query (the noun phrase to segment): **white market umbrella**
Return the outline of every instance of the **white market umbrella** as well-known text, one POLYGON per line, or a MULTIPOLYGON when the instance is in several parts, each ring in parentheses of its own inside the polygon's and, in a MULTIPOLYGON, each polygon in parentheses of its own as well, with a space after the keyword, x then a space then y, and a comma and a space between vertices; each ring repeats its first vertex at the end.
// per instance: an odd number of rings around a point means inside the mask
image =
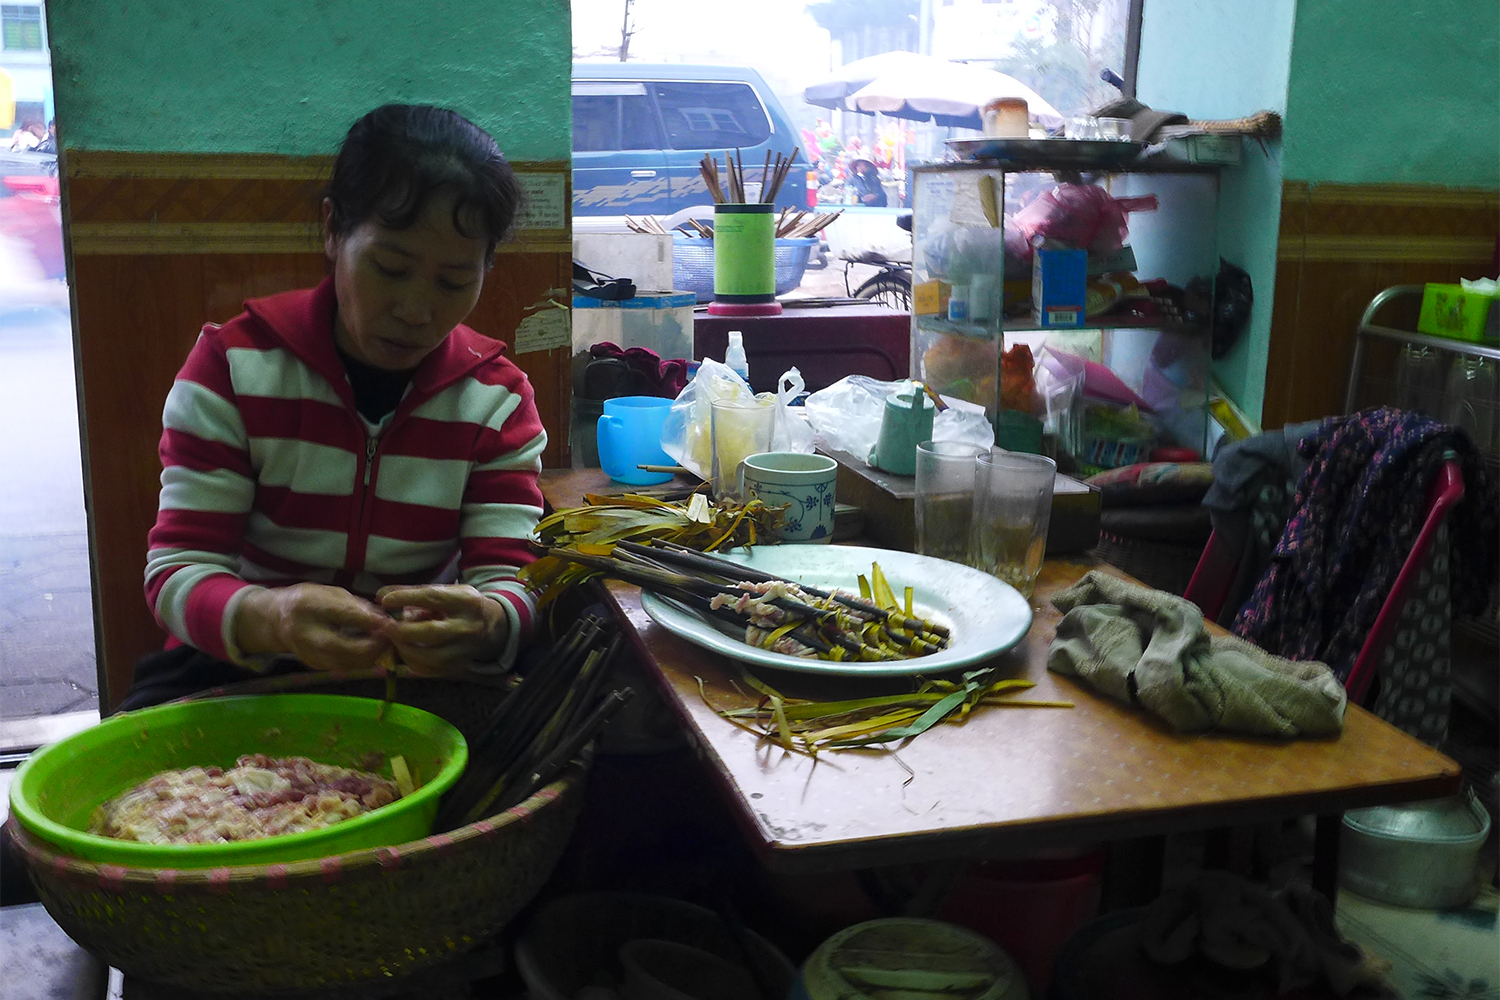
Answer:
POLYGON ((1031 117, 1053 128, 1064 123, 1061 114, 1033 90, 1014 78, 992 70, 939 60, 935 64, 919 68, 910 66, 893 69, 882 74, 846 98, 849 108, 864 112, 876 112, 903 117, 918 115, 973 119, 977 129, 980 112, 989 101, 1004 97, 1025 99, 1031 117))
POLYGON ((980 109, 995 97, 1020 97, 1027 100, 1030 113, 1052 127, 1062 123, 1062 118, 1055 108, 1018 80, 1000 73, 913 52, 893 51, 857 60, 839 68, 833 75, 804 89, 803 97, 808 104, 872 114, 878 111, 895 117, 921 121, 933 120, 940 125, 980 129, 980 109))

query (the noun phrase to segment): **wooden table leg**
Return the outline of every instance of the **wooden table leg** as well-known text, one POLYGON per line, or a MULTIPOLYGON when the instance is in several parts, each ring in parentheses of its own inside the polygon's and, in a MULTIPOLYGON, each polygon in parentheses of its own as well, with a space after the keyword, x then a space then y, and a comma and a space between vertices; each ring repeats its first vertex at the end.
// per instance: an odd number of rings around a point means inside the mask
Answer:
POLYGON ((1327 898, 1331 907, 1336 909, 1337 897, 1337 882, 1339 859, 1339 842, 1343 813, 1316 816, 1312 870, 1312 887, 1327 898))
POLYGON ((1101 912, 1143 905, 1152 901, 1161 893, 1166 845, 1165 835, 1110 842, 1106 848, 1107 853, 1101 897, 1101 912))

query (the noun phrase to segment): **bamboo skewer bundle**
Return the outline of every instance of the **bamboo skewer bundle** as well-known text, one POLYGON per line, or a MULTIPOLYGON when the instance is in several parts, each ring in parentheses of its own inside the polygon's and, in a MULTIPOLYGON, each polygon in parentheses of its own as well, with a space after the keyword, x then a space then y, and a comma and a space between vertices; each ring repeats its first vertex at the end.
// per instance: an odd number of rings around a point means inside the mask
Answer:
POLYGON ((643 216, 638 218, 626 215, 625 220, 627 227, 635 232, 658 235, 669 235, 668 231, 664 228, 655 216, 643 216))
MULTIPOLYGON (((822 604, 814 604, 789 596, 756 594, 739 586, 743 582, 792 582, 773 577, 764 580, 735 563, 718 560, 698 562, 667 549, 622 542, 612 547, 613 556, 565 549, 550 549, 549 555, 578 563, 682 602, 697 611, 741 627, 752 623, 767 634, 763 643, 768 649, 785 635, 811 648, 824 659, 885 661, 936 652, 948 645, 948 630, 937 623, 897 612, 866 602, 803 586, 801 591, 822 604), (742 611, 711 606, 715 598, 740 599, 748 596, 777 608, 779 618, 747 622, 742 611)), ((873 572, 877 599, 885 587, 885 604, 895 605, 877 565, 873 572)))
MULTIPOLYGON (((707 189, 716 204, 744 204, 749 202, 746 192, 745 173, 741 150, 725 151, 725 183, 721 185, 719 164, 714 156, 706 153, 698 165, 707 189)), ((790 157, 768 151, 763 166, 760 187, 756 203, 774 204, 776 196, 797 159, 799 151, 794 149, 790 157)))
POLYGON ((783 211, 782 217, 778 219, 775 238, 801 238, 810 237, 828 226, 842 214, 842 209, 832 213, 821 214, 798 211, 789 218, 785 217, 789 209, 783 211))
POLYGON ((633 695, 629 688, 605 693, 611 665, 625 641, 602 621, 591 617, 576 623, 489 717, 479 735, 471 742, 469 764, 457 783, 442 797, 433 831, 442 832, 500 812, 522 801, 547 783, 596 735, 614 711, 633 695))
MULTIPOLYGON (((725 580, 748 580, 756 582, 793 582, 783 578, 716 556, 711 555, 658 538, 648 550, 660 550, 662 559, 686 565, 694 565, 725 580)), ((890 620, 897 629, 925 631, 944 638, 948 637, 950 631, 942 625, 888 611, 868 602, 824 590, 805 584, 797 584, 801 589, 809 594, 834 600, 860 613, 890 620)), ((622 543, 628 550, 646 548, 635 543, 622 543)))

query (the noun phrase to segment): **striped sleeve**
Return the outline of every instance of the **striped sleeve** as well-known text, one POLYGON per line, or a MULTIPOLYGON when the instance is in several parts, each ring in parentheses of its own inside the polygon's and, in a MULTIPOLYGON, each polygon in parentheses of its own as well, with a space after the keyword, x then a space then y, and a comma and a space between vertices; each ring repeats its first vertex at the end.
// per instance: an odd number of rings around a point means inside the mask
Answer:
POLYGON ((497 401, 484 422, 472 468, 466 483, 461 511, 459 581, 473 586, 501 603, 511 624, 510 638, 499 665, 508 670, 521 644, 532 631, 536 605, 516 572, 533 559, 527 540, 541 515, 543 501, 538 482, 546 436, 534 403, 533 389, 520 370, 506 363, 502 371, 508 385, 494 387, 497 401))
POLYGON ((246 430, 237 406, 226 357, 216 337, 200 335, 166 399, 159 452, 162 468, 158 516, 149 534, 145 585, 146 597, 158 622, 179 640, 214 656, 251 665, 236 647, 233 634, 233 611, 253 587, 238 576, 239 555, 255 491, 246 430))

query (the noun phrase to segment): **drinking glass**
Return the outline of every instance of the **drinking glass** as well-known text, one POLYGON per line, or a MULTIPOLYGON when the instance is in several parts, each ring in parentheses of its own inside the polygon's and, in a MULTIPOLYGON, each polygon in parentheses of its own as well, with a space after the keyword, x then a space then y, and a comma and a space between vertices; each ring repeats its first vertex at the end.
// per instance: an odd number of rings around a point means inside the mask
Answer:
POLYGON ((984 447, 967 443, 926 441, 917 444, 915 476, 915 531, 917 553, 959 563, 967 563, 975 490, 976 458, 988 450, 984 447))
POLYGON ((1455 355, 1451 363, 1443 396, 1443 421, 1464 428, 1477 448, 1488 451, 1494 447, 1495 425, 1497 402, 1497 369, 1494 361, 1478 356, 1455 355))
POLYGON ((742 462, 751 455, 772 451, 776 399, 768 394, 763 398, 744 400, 713 400, 711 406, 711 426, 712 456, 711 477, 714 496, 739 498, 741 491, 739 473, 742 462))
POLYGON ((969 551, 970 564, 1010 584, 1030 600, 1044 557, 1056 469, 1055 461, 1043 456, 1011 452, 996 448, 977 457, 974 502, 969 551))
POLYGON ((1131 120, 1127 118, 1118 118, 1102 117, 1095 120, 1099 139, 1115 141, 1128 141, 1131 136, 1131 120))
POLYGON ((1083 140, 1094 140, 1100 138, 1100 133, 1097 119, 1087 115, 1076 115, 1066 121, 1064 127, 1064 137, 1068 139, 1083 140))

